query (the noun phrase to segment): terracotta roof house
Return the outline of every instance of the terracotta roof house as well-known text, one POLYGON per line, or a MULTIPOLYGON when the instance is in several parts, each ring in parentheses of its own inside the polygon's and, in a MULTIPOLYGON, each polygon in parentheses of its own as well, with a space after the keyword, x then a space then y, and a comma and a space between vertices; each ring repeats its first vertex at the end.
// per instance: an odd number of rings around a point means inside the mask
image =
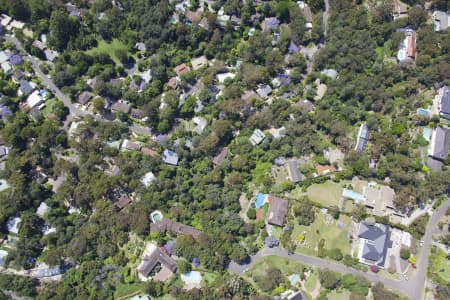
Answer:
POLYGON ((405 39, 401 42, 399 46, 399 50, 397 55, 397 59, 400 64, 405 64, 412 63, 415 61, 416 55, 416 42, 415 31, 414 31, 410 29, 406 29, 408 30, 404 30, 405 34, 405 39))
POLYGON ((181 64, 175 67, 174 70, 178 77, 180 77, 185 74, 189 72, 190 72, 190 67, 183 63, 184 64, 181 64))
POLYGON ((354 150, 360 153, 364 153, 366 149, 367 144, 369 139, 369 130, 365 122, 360 126, 357 137, 357 142, 354 150))
POLYGON ((114 112, 118 112, 129 113, 131 108, 131 106, 126 102, 122 100, 120 100, 111 105, 111 110, 114 112))
POLYGON ((450 129, 445 127, 437 127, 432 133, 430 143, 428 150, 428 155, 433 158, 439 160, 443 161, 447 159, 450 145, 450 129))
POLYGON ((115 206, 120 210, 122 209, 131 203, 133 201, 126 195, 121 195, 114 203, 115 206))
POLYGON ((225 159, 228 153, 228 147, 224 147, 220 152, 220 153, 213 158, 213 164, 216 165, 220 165, 225 159))
POLYGON ((393 243, 391 240, 391 234, 390 227, 387 225, 377 223, 373 224, 369 224, 365 222, 361 222, 359 231, 358 236, 360 239, 360 246, 358 254, 361 263, 372 265, 376 264, 381 267, 385 266, 387 252, 388 248, 392 248, 393 243))
POLYGON ((170 232, 178 234, 189 235, 196 239, 202 234, 202 232, 190 226, 176 222, 166 218, 162 218, 162 219, 150 225, 150 231, 153 232, 161 233, 166 234, 164 233, 170 232))
POLYGON ((150 148, 146 147, 142 147, 140 151, 145 155, 151 156, 153 157, 158 156, 158 152, 150 148))
POLYGON ((272 225, 281 226, 283 226, 286 216, 288 212, 288 201, 274 196, 269 196, 269 209, 267 213, 267 222, 272 225))
POLYGON ((321 176, 326 175, 330 173, 336 172, 336 168, 334 166, 330 165, 322 165, 318 164, 317 166, 316 164, 316 172, 317 176, 321 176))
POLYGON ((85 105, 91 100, 94 95, 91 93, 87 91, 85 91, 81 93, 77 98, 78 103, 82 104, 80 105, 85 105))

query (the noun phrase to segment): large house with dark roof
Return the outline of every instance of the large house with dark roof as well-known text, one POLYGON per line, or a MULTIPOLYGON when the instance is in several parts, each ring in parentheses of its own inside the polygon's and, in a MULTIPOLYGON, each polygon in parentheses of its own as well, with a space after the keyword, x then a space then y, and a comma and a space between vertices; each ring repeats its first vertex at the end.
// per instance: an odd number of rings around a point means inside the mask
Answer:
POLYGON ((269 225, 283 226, 285 221, 286 216, 288 212, 288 201, 274 196, 269 196, 269 209, 267 213, 267 221, 269 225))
POLYGON ((202 232, 190 226, 176 222, 166 218, 161 218, 163 219, 159 220, 154 223, 150 225, 150 231, 152 232, 161 233, 166 234, 164 233, 170 232, 178 234, 189 235, 196 239, 202 234, 202 232))
POLYGON ((142 261, 138 267, 137 270, 139 277, 143 280, 147 280, 150 276, 153 280, 160 281, 165 281, 171 277, 175 273, 177 268, 176 261, 167 254, 163 249, 159 248, 152 244, 150 244, 146 249, 143 255, 142 261))
POLYGON ((358 236, 360 239, 360 246, 359 250, 358 255, 360 262, 365 264, 372 265, 378 265, 380 268, 385 266, 388 248, 392 248, 391 234, 390 227, 386 225, 378 223, 370 224, 366 222, 361 222, 359 231, 358 236))
POLYGON ((369 136, 369 130, 365 122, 360 127, 358 132, 357 141, 355 148, 355 152, 356 151, 360 153, 364 153, 368 142, 369 136))
POLYGON ((428 155, 433 158, 439 160, 443 161, 447 159, 450 145, 450 129, 445 127, 438 127, 433 130, 431 137, 430 144, 428 150, 428 155))
POLYGON ((441 116, 442 117, 448 120, 450 120, 450 87, 448 86, 444 86, 442 89, 442 95, 440 95, 440 99, 438 105, 439 112, 441 116))

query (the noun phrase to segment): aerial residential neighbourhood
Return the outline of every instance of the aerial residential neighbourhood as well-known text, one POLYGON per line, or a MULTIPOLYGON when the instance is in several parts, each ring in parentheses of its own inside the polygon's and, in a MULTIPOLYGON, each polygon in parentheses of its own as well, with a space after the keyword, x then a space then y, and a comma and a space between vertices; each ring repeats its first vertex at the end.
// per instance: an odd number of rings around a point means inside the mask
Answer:
POLYGON ((295 300, 318 299, 450 300, 450 2, 446 0, 242 0, 0 0, 0 299, 93 299, 148 300, 190 299, 295 300))

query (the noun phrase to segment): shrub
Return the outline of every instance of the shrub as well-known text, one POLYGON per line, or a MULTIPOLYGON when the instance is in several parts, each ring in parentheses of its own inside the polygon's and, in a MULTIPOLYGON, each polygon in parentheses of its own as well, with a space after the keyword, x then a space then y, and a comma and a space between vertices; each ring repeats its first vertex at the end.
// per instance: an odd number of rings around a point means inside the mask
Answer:
POLYGON ((411 255, 410 250, 405 248, 402 248, 400 251, 400 257, 405 260, 409 259, 411 255))
POLYGON ((252 220, 256 219, 256 210, 254 208, 250 208, 247 212, 247 217, 252 220))

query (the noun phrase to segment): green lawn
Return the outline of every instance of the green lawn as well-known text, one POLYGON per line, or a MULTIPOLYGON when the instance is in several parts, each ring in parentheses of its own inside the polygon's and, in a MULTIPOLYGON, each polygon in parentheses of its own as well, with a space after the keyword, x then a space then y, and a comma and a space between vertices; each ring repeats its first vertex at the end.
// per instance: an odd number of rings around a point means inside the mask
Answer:
POLYGON ((54 109, 53 107, 60 101, 55 98, 51 98, 53 99, 50 99, 45 102, 45 106, 42 111, 42 115, 45 117, 47 117, 49 113, 52 113, 54 109))
POLYGON ((103 53, 109 55, 113 61, 117 64, 121 64, 120 63, 119 59, 115 56, 115 51, 120 49, 123 50, 128 51, 128 47, 122 42, 116 39, 113 39, 111 43, 107 43, 107 42, 103 40, 99 40, 98 44, 96 48, 93 48, 87 51, 87 54, 99 53, 103 53))
POLYGON ((450 282, 450 260, 446 258, 445 252, 439 250, 439 253, 436 266, 436 271, 439 276, 444 280, 447 282, 450 282), (442 269, 442 273, 441 271, 442 269))
POLYGON ((116 289, 114 294, 114 298, 116 299, 125 298, 129 298, 125 296, 136 294, 134 293, 142 292, 142 291, 144 287, 144 283, 138 282, 140 283, 128 284, 120 284, 116 286, 116 289))
POLYGON ((293 231, 292 238, 297 241, 298 236, 304 232, 306 232, 305 237, 305 243, 302 245, 297 247, 297 251, 309 255, 316 255, 316 248, 321 238, 325 239, 325 249, 339 248, 342 252, 343 255, 350 253, 351 248, 347 234, 347 228, 350 224, 351 220, 348 216, 342 215, 340 216, 339 221, 344 224, 343 228, 337 228, 337 221, 333 219, 330 225, 325 224, 324 219, 324 214, 321 212, 317 212, 315 220, 310 226, 301 226, 296 224, 293 231))
POLYGON ((302 265, 294 261, 284 258, 276 256, 268 256, 258 261, 255 265, 251 267, 250 272, 253 276, 265 273, 265 270, 270 266, 278 268, 286 277, 295 273, 298 274, 303 270, 302 265))
POLYGON ((214 282, 216 281, 217 275, 216 275, 213 273, 206 272, 202 272, 202 286, 214 287, 213 286, 214 282))
POLYGON ((318 272, 316 272, 314 271, 307 279, 305 283, 305 287, 308 292, 313 292, 317 285, 318 279, 318 272))
POLYGON ((328 299, 339 300, 349 300, 350 298, 350 292, 347 290, 342 290, 338 292, 335 290, 327 294, 328 298, 328 299))
POLYGON ((328 181, 322 184, 314 184, 307 188, 307 195, 311 201, 318 203, 326 207, 334 206, 338 206, 339 202, 342 197, 342 193, 343 189, 340 185, 331 181, 328 181))

